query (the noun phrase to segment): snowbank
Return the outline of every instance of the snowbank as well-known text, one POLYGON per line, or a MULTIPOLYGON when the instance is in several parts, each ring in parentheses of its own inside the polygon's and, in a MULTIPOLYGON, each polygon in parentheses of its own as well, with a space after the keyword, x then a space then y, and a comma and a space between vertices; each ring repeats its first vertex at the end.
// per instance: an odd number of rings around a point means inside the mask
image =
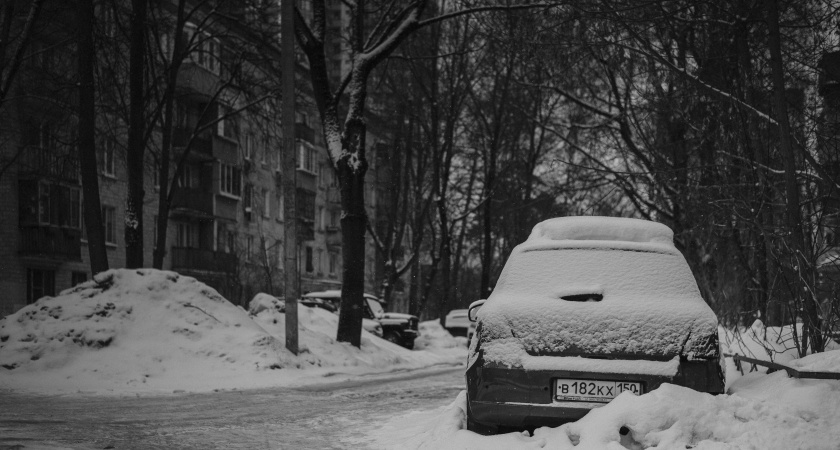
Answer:
MULTIPOLYGON (((668 449, 838 449, 840 435, 840 381, 790 379, 782 371, 768 375, 755 373, 741 378, 731 387, 732 394, 715 396, 668 384, 642 396, 623 393, 609 404, 593 410, 579 421, 552 428, 538 428, 532 436, 520 433, 512 433, 496 436, 480 436, 466 430, 466 397, 464 391, 447 407, 425 413, 415 413, 393 418, 371 436, 375 448, 389 448, 389 443, 405 441, 408 449, 519 449, 542 448, 586 450, 591 449, 657 448, 668 449), (620 427, 627 427, 631 432, 624 437, 619 433, 620 427)), ((793 363, 800 367, 819 367, 823 370, 840 370, 840 350, 806 357, 793 363)))
POLYGON ((301 352, 296 356, 285 349, 285 316, 277 310, 277 301, 267 296, 252 303, 255 317, 227 301, 213 289, 194 279, 171 272, 148 269, 132 270, 119 269, 106 272, 53 298, 45 297, 0 321, 0 388, 45 393, 69 392, 114 393, 193 391, 250 388, 311 383, 335 373, 355 374, 424 367, 437 364, 459 364, 466 358, 426 351, 412 352, 364 332, 361 349, 334 340, 338 317, 326 311, 300 306, 299 311, 299 336, 301 352))
MULTIPOLYGON (((593 410, 580 420, 554 428, 541 428, 532 433, 511 433, 494 436, 481 436, 466 430, 466 392, 462 391, 450 405, 433 411, 412 413, 388 419, 381 428, 372 431, 370 437, 373 448, 391 448, 393 442, 405 442, 406 449, 529 449, 542 448, 586 450, 659 448, 664 449, 809 449, 840 449, 840 380, 790 379, 784 371, 771 374, 755 373, 730 377, 729 395, 714 396, 669 384, 642 396, 624 393, 607 405, 593 410), (630 431, 625 437, 618 432, 623 426, 630 431)), ((785 362, 800 370, 840 372, 840 350, 833 350, 785 362)), ((784 330, 769 328, 769 336, 776 339, 784 330)), ((763 347, 772 345, 757 338, 752 343, 763 347)))
POLYGON ((435 319, 418 323, 419 336, 415 341, 415 349, 421 350, 426 349, 458 349, 460 354, 466 349, 467 337, 454 337, 440 325, 440 321, 435 319))

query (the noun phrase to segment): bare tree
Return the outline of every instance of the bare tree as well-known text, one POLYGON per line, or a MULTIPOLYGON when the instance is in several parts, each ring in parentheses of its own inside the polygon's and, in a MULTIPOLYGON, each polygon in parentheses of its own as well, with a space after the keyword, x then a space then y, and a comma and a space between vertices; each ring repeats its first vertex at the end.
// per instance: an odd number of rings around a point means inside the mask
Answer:
POLYGON ((77 8, 77 47, 79 78, 78 121, 78 155, 83 188, 84 206, 84 225, 86 229, 91 270, 92 275, 109 269, 105 241, 105 232, 101 215, 101 208, 99 190, 99 178, 96 149, 96 114, 95 101, 96 97, 94 60, 96 55, 94 40, 94 22, 95 10, 91 0, 79 0, 77 8))
MULTIPOLYGON (((7 102, 9 95, 13 88, 22 65, 26 59, 31 39, 41 13, 44 0, 34 0, 29 3, 29 7, 24 20, 21 24, 16 18, 19 13, 17 8, 21 5, 16 1, 6 1, 0 8, 0 113, 7 102)), ((8 160, 0 160, 0 178, 17 161, 23 151, 22 145, 8 160)), ((1 133, 0 138, 4 138, 1 133)))

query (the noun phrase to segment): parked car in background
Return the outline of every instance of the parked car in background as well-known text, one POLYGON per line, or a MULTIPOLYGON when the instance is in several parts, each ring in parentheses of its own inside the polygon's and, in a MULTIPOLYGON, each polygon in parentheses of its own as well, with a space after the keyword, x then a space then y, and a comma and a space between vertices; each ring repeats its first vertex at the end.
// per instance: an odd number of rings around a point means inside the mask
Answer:
POLYGON ((467 336, 467 334, 470 324, 468 317, 468 313, 467 309, 456 309, 450 311, 445 317, 444 328, 453 336, 467 336))
POLYGON ((505 428, 523 429, 558 425, 566 421, 577 420, 593 408, 604 405, 626 390, 636 395, 649 392, 667 382, 714 394, 724 392, 724 375, 717 333, 717 317, 702 298, 687 261, 673 245, 673 233, 666 225, 635 219, 595 217, 569 217, 547 220, 535 226, 529 238, 513 250, 490 297, 485 301, 474 302, 470 309, 478 320, 466 370, 468 429, 489 434, 505 428))
MULTIPOLYGON (((256 315, 262 311, 268 309, 272 309, 285 314, 285 302, 283 297, 277 298, 265 293, 258 293, 249 303, 249 314, 256 315)), ((320 308, 336 314, 337 309, 329 302, 316 298, 300 298, 298 304, 312 308, 320 308)), ((363 329, 378 337, 383 337, 383 331, 382 327, 378 321, 365 318, 363 318, 363 329)))
MULTIPOLYGON (((382 332, 381 337, 389 341, 409 349, 413 349, 415 340, 418 335, 418 328, 419 320, 417 316, 406 314, 390 312, 385 312, 378 298, 370 294, 364 294, 365 300, 364 314, 366 319, 380 324, 382 332)), ((328 290, 326 291, 312 292, 304 294, 301 299, 301 304, 324 305, 329 304, 336 313, 340 306, 341 290, 328 290)))

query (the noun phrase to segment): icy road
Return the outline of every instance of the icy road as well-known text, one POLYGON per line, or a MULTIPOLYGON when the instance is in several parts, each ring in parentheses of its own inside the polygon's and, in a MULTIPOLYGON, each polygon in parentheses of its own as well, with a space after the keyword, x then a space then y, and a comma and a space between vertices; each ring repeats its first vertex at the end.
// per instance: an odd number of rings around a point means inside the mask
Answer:
POLYGON ((68 396, 33 396, 0 392, 0 448, 79 449, 217 448, 232 449, 325 449, 364 448, 358 444, 386 418, 411 411, 428 410, 449 404, 464 387, 463 367, 356 378, 356 379, 304 387, 136 397, 68 396))

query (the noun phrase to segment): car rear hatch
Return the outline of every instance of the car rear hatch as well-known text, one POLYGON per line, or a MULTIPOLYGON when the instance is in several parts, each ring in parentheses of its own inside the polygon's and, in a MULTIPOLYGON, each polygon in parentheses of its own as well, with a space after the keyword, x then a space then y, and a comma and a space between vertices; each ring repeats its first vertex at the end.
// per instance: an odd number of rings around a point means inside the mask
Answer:
POLYGON ((531 356, 554 356, 611 359, 668 361, 675 357, 690 359, 718 358, 717 318, 700 295, 693 277, 682 255, 675 251, 641 251, 636 248, 572 248, 536 247, 513 253, 502 274, 496 289, 480 312, 484 358, 510 364, 521 364, 520 358, 531 356))

